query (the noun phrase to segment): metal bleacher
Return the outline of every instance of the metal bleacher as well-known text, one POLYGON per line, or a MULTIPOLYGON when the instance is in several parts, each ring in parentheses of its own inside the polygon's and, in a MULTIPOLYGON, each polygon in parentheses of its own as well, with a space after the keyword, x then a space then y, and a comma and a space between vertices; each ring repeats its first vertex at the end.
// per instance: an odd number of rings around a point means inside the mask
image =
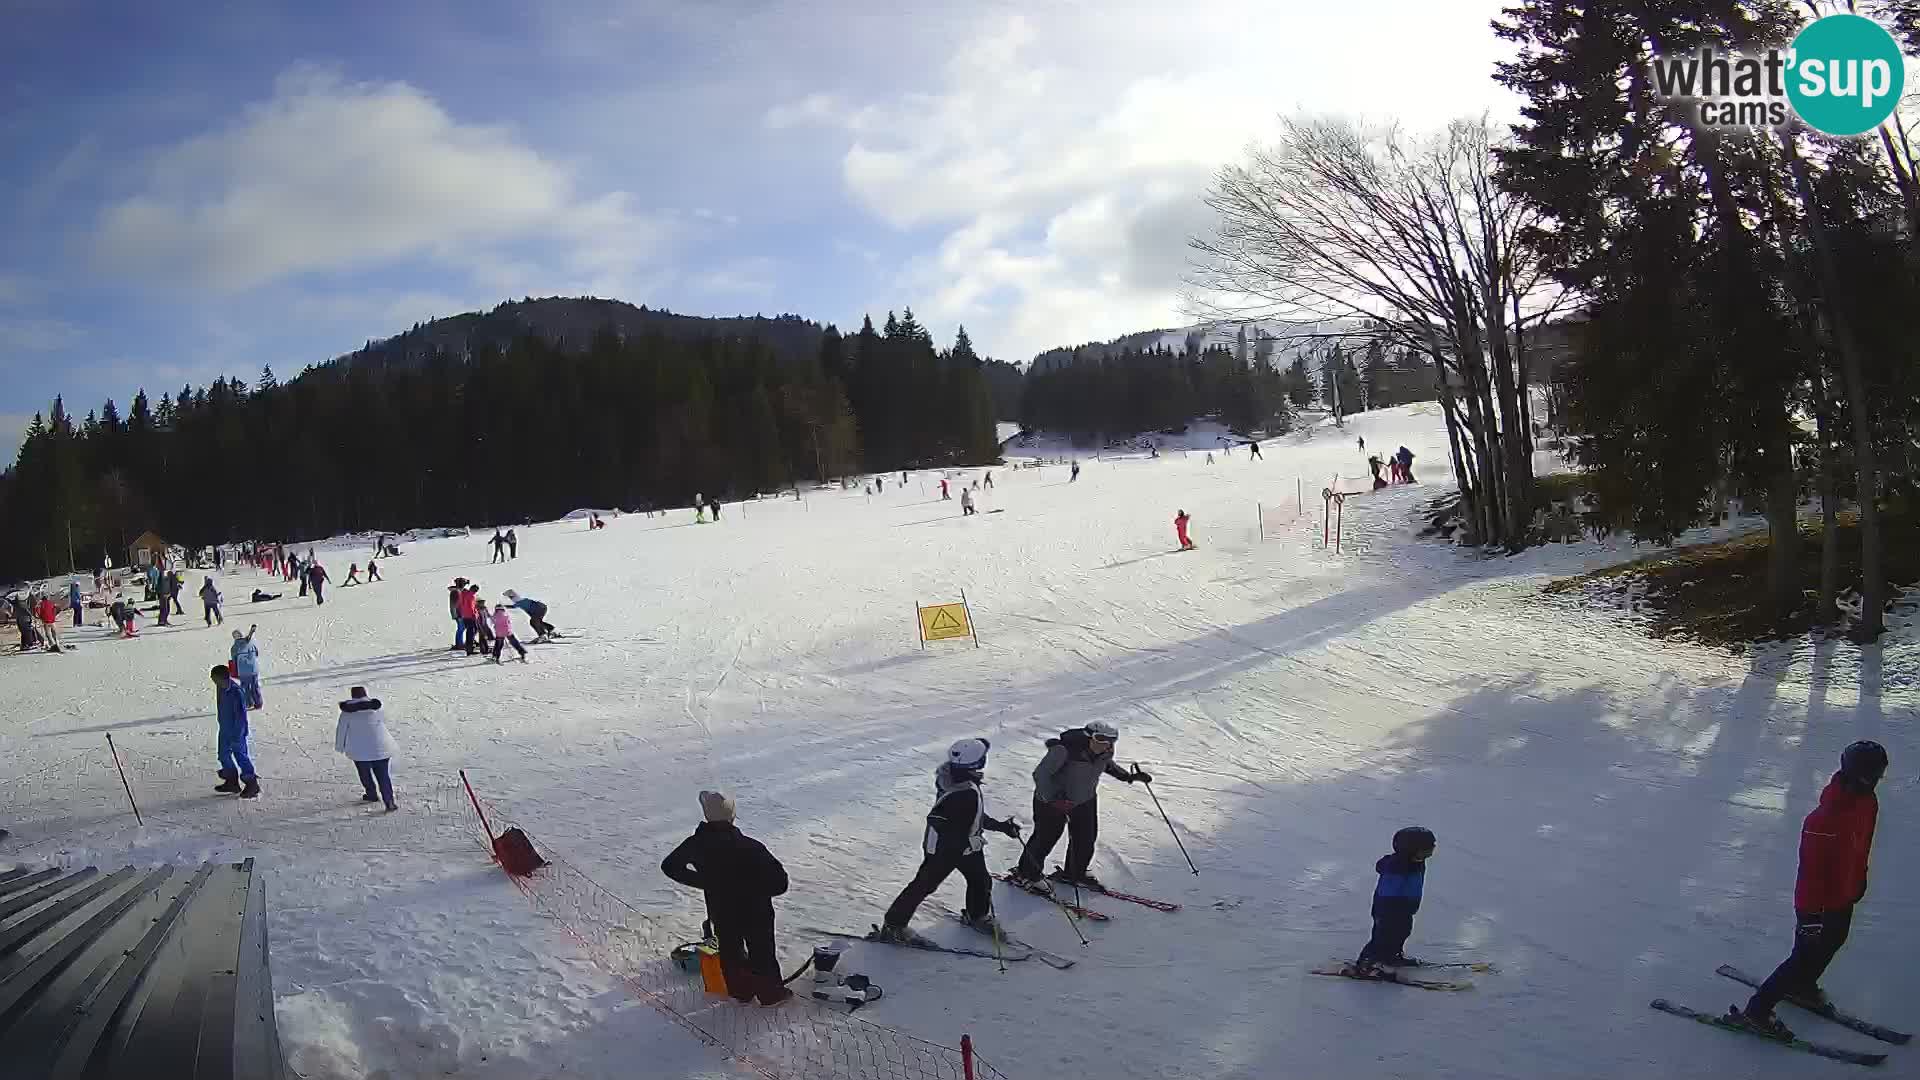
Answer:
POLYGON ((0 871, 0 1080, 120 1080, 126 1078, 177 1080, 287 1080, 275 1019, 268 955, 264 882, 249 858, 245 862, 176 867, 71 870, 21 867, 0 871))

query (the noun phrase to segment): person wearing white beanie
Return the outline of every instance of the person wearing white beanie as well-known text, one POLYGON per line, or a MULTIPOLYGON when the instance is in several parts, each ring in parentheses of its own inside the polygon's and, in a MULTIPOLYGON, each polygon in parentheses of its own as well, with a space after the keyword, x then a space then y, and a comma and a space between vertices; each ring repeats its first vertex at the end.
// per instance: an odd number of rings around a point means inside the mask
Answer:
POLYGON ((781 980, 775 947, 773 898, 785 894, 790 883, 784 867, 761 843, 741 833, 735 824, 735 800, 720 792, 703 790, 698 794, 704 822, 661 863, 662 873, 678 883, 703 890, 726 982, 731 995, 743 1003, 758 998, 762 1005, 775 1005, 793 995, 781 980))

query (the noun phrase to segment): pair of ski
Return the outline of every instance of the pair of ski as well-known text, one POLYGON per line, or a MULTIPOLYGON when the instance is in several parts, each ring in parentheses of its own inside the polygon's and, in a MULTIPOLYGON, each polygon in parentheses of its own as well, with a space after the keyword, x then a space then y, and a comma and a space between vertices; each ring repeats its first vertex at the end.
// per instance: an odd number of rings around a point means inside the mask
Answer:
MULTIPOLYGON (((880 927, 875 924, 867 934, 856 934, 820 928, 808 928, 808 932, 839 938, 950 955, 973 957, 1011 963, 1036 959, 1061 971, 1073 967, 1076 961, 1026 943, 1001 929, 998 934, 1000 948, 996 950, 942 944, 926 939, 900 941, 882 938, 880 927)), ((941 908, 942 913, 953 921, 988 936, 994 936, 992 931, 981 930, 950 909, 941 908)))
POLYGON ((1475 984, 1465 979, 1447 979, 1422 977, 1415 973, 1421 970, 1450 970, 1480 973, 1496 972, 1496 965, 1482 961, 1450 961, 1446 962, 1418 961, 1402 967, 1382 967, 1371 973, 1361 973, 1352 962, 1341 962, 1310 969, 1311 974, 1325 976, 1341 977, 1364 981, 1388 982, 1427 990, 1456 992, 1472 989, 1475 984))
MULTIPOLYGON (((1007 874, 998 874, 995 878, 1018 889, 1062 907, 1077 917, 1097 922, 1110 921, 1111 916, 1067 899, 1060 892, 1065 883, 1057 882, 1047 885, 1028 885, 1007 874)), ((1114 891, 1103 887, 1084 891, 1165 912, 1180 911, 1180 904, 1114 891)))
MULTIPOLYGON (((1866 1066, 1877 1066, 1885 1061, 1887 1054, 1855 1051, 1798 1037, 1780 1038, 1757 1029, 1734 1018, 1731 1014, 1716 1015, 1702 1012, 1660 998, 1650 1003, 1655 1009, 1726 1030, 1752 1035, 1783 1046, 1834 1060, 1866 1066)), ((1911 1040, 1911 1034, 1894 1030, 1850 1015, 1830 1005, 1818 1006, 1788 998, 1789 1003, 1828 1020, 1879 1040, 1894 1044, 1905 1044, 1911 1040)), ((1731 965, 1720 965, 1715 973, 1757 989, 1761 981, 1731 965)))

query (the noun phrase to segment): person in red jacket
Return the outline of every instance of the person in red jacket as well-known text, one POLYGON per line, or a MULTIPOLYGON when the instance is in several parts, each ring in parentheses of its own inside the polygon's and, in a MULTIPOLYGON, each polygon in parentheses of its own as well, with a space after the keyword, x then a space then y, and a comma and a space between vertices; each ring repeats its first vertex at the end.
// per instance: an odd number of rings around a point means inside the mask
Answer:
POLYGON ((1828 1003, 1818 981, 1847 939, 1855 905, 1864 897, 1878 806, 1874 789, 1888 767, 1888 753, 1879 743, 1858 740, 1842 752, 1840 768, 1823 791, 1817 807, 1804 819, 1795 892, 1796 930, 1791 955, 1760 985, 1743 1010, 1730 1009, 1730 1017, 1778 1038, 1791 1037, 1791 1033, 1772 1011, 1783 998, 1818 1009, 1828 1003))
POLYGON ((1189 536, 1188 530, 1190 517, 1182 508, 1177 513, 1174 519, 1174 525, 1181 550, 1192 550, 1195 546, 1189 536))

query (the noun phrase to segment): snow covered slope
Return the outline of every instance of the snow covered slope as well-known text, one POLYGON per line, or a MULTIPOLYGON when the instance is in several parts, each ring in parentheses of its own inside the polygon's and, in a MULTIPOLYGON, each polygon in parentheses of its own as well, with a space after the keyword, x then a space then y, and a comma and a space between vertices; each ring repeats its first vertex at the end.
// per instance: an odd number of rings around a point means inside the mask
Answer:
MULTIPOLYGON (((0 824, 15 830, 0 859, 112 862, 255 855, 267 876, 280 1025, 296 1069, 317 1078, 727 1076, 732 1067, 586 963, 477 852, 451 785, 457 767, 562 855, 647 911, 694 932, 701 902, 659 875, 660 858, 699 821, 696 791, 719 786, 738 798, 741 825, 787 862, 794 889, 778 903, 784 967, 793 969, 811 944, 801 925, 864 930, 914 872, 933 765, 956 737, 989 737, 991 809, 1031 822, 1029 777, 1046 736, 1102 718, 1120 726, 1119 760, 1143 764, 1202 874, 1192 876, 1143 789, 1106 782, 1095 871, 1116 887, 1183 902, 1171 915, 1112 902, 1083 950, 1054 908, 1002 891, 998 909, 1015 934, 1080 961, 1066 972, 856 946, 847 964, 888 987, 861 1016, 949 1044, 964 1030, 1008 1076, 1477 1078, 1842 1077, 1850 1068, 1681 1022, 1646 1007, 1658 995, 1715 1011, 1744 996, 1714 966, 1767 970, 1787 949, 1798 825, 1848 740, 1875 737, 1891 749, 1871 889, 1826 986, 1849 1008, 1896 1027, 1920 1024, 1920 969, 1908 962, 1920 924, 1920 866, 1909 840, 1920 821, 1919 656, 1911 624, 1871 650, 1830 642, 1737 657, 1642 639, 1602 612, 1546 604, 1534 594, 1551 576, 1627 557, 1626 546, 1574 545, 1491 559, 1413 538, 1419 511, 1444 480, 1444 431, 1428 404, 1360 416, 1265 443, 1265 455, 1086 458, 1076 484, 1061 466, 995 470, 995 489, 968 519, 921 474, 876 496, 832 491, 726 508, 721 524, 694 525, 688 512, 520 528, 520 559, 490 567, 486 535, 409 543, 376 586, 331 590, 323 608, 289 596, 257 607, 238 601, 260 578, 228 575, 228 628, 259 622, 267 707, 252 726, 265 797, 247 805, 215 797, 210 665, 227 657, 227 632, 189 620, 121 642, 87 629, 70 655, 0 656, 0 824), (1366 936, 1373 864, 1397 827, 1417 821, 1440 837, 1410 951, 1497 961, 1470 993, 1440 994, 1307 976, 1307 967, 1356 952, 1366 936), (502 668, 450 653, 444 587, 455 574, 545 600, 568 639, 502 668), (399 814, 365 810, 350 765, 331 750, 337 702, 357 683, 381 698, 398 742, 399 814), (1353 498, 1345 554, 1324 553, 1312 491, 1366 472, 1354 436, 1382 449, 1410 446, 1423 484, 1353 498), (966 590, 982 642, 919 646, 911 605, 956 599, 966 590), (101 743, 108 732, 133 766, 148 827, 133 828, 101 743), (1254 504, 1290 506, 1299 480, 1307 513, 1262 540, 1254 504), (1171 517, 1189 510, 1198 551, 1175 554, 1171 517)), ((1782 1010, 1806 1035, 1871 1048, 1864 1037, 1782 1010)), ((366 548, 321 553, 336 579, 366 548)), ((989 864, 1011 865, 1014 845, 991 835, 989 864)), ((920 928, 963 940, 923 909, 920 928)), ((1894 1047, 1893 1076, 1920 1052, 1894 1047)), ((957 879, 935 899, 959 906, 957 879)))

